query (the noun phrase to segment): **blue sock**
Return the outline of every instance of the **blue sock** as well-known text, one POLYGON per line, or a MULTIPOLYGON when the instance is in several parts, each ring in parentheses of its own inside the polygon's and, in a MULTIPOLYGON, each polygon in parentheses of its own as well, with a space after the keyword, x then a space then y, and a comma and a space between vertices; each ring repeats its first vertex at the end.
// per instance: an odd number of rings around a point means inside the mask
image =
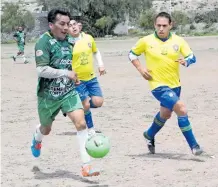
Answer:
POLYGON ((95 127, 94 126, 92 118, 92 114, 90 110, 89 110, 85 112, 85 119, 88 129, 95 127))
POLYGON ((192 128, 188 119, 188 118, 187 114, 186 116, 179 116, 178 119, 178 123, 181 130, 186 139, 187 143, 188 141, 189 146, 191 149, 197 145, 199 144, 197 143, 192 131, 192 128))
POLYGON ((91 98, 89 102, 90 102, 90 108, 97 108, 93 103, 91 98))
POLYGON ((145 137, 146 135, 146 138, 150 139, 154 139, 154 137, 158 132, 164 125, 166 121, 166 120, 161 118, 160 116, 160 112, 158 112, 154 119, 154 120, 151 126, 144 134, 145 137))

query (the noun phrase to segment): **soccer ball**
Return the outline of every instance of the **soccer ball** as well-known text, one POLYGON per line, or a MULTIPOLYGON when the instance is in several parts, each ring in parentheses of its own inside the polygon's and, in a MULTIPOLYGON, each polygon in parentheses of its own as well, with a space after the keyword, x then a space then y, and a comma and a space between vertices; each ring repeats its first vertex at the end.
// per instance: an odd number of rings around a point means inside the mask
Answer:
POLYGON ((110 149, 110 145, 109 138, 105 136, 101 133, 96 133, 87 139, 85 146, 87 152, 91 157, 96 158, 102 158, 106 156, 109 153, 110 149))

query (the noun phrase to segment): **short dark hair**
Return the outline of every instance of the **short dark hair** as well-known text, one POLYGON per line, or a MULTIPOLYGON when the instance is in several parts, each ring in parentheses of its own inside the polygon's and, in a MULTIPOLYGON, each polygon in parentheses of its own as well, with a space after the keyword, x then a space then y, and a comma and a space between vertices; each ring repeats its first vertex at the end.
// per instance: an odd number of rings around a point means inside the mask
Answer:
POLYGON ((155 18, 155 23, 158 17, 164 17, 168 19, 170 24, 172 21, 171 15, 169 13, 165 12, 160 12, 155 18))
POLYGON ((59 14, 67 16, 71 19, 71 17, 70 12, 66 9, 62 8, 58 8, 56 9, 52 9, 48 14, 48 18, 47 16, 48 22, 53 23, 56 21, 56 17, 58 13, 59 14))

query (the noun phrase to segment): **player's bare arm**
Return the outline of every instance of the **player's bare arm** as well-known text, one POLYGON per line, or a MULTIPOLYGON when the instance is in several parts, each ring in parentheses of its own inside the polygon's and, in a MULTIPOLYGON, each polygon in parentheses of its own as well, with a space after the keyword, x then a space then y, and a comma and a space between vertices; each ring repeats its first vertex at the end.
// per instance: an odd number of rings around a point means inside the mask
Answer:
POLYGON ((148 70, 142 66, 139 60, 137 55, 136 55, 131 51, 130 50, 129 57, 129 58, 132 63, 143 77, 143 78, 147 80, 151 80, 152 79, 152 75, 151 77, 150 72, 152 71, 148 70))
POLYGON ((132 60, 132 63, 143 77, 143 78, 147 80, 151 80, 152 78, 151 74, 150 73, 151 71, 143 67, 138 59, 134 59, 136 60, 132 60))

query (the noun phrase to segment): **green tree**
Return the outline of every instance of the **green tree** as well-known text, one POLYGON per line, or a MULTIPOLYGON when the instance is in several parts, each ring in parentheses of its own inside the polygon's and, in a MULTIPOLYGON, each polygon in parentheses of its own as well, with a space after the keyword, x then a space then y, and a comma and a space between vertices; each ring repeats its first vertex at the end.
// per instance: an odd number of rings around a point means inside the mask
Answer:
POLYGON ((10 33, 18 26, 22 26, 28 28, 26 29, 31 30, 34 28, 35 24, 35 20, 33 16, 29 11, 25 10, 20 2, 16 3, 10 3, 6 2, 2 8, 3 13, 1 17, 1 32, 5 32, 10 33))
MULTIPOLYGON (((134 0, 136 1, 128 0, 61 0, 61 7, 66 8, 70 11, 72 15, 78 17, 82 20, 85 30, 91 34, 95 36, 102 36, 106 33, 108 34, 112 34, 112 31, 115 25, 120 22, 128 22, 130 18, 132 21, 136 21, 141 12, 151 7, 152 0, 134 0), (105 20, 106 17, 110 22, 109 26, 102 27, 105 20), (101 22, 102 26, 99 25, 101 22)), ((60 0, 38 0, 38 3, 44 7, 44 10, 49 10, 56 7, 60 7, 60 0)))
POLYGON ((180 11, 174 11, 173 13, 172 11, 172 16, 174 24, 175 27, 180 26, 178 25, 183 26, 190 23, 190 20, 188 16, 187 15, 180 11))
POLYGON ((153 29, 154 27, 154 17, 155 15, 154 10, 150 9, 150 10, 143 12, 140 14, 139 20, 138 23, 139 21, 139 26, 143 28, 144 29, 153 29))
POLYGON ((105 16, 97 20, 96 21, 95 26, 101 29, 105 34, 109 34, 109 31, 112 26, 114 22, 112 18, 108 16, 105 16))

